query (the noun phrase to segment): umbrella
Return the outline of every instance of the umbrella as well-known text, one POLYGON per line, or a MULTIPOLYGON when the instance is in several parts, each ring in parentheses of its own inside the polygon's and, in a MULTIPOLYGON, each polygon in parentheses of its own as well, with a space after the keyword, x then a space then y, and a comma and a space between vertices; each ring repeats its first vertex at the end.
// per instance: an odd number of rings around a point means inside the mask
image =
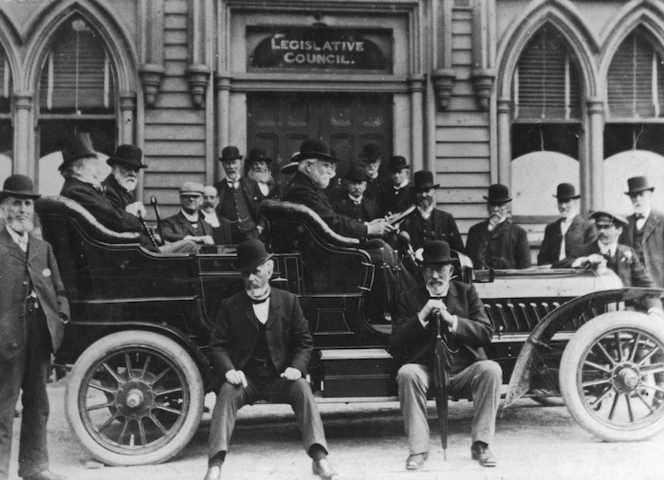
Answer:
POLYGON ((449 380, 448 375, 449 364, 446 355, 446 348, 445 341, 441 335, 441 328, 442 316, 439 312, 435 317, 436 321, 436 334, 434 368, 434 383, 436 387, 436 394, 435 398, 440 432, 444 458, 446 461, 446 452, 448 444, 447 434, 448 422, 448 384, 449 380))

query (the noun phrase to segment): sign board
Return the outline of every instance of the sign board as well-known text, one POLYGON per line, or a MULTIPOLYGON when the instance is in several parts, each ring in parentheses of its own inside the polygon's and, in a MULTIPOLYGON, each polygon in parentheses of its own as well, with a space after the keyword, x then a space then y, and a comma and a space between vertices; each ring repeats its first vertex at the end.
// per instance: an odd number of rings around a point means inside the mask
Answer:
POLYGON ((385 30, 360 32, 356 30, 340 29, 325 27, 304 27, 298 28, 264 29, 256 28, 248 32, 248 37, 255 40, 247 43, 249 50, 249 64, 251 69, 275 69, 298 70, 325 69, 330 70, 357 70, 386 72, 391 70, 390 32, 385 30))

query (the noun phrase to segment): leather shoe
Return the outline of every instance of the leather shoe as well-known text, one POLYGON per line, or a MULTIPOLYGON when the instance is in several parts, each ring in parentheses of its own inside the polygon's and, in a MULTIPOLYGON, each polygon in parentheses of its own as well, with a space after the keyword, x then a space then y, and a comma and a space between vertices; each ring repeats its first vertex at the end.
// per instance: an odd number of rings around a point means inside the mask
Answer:
POLYGON ((220 480, 221 478, 221 466, 215 466, 217 465, 210 467, 209 467, 206 474, 204 478, 204 480, 220 480))
POLYGON ((428 458, 428 452, 423 452, 425 453, 413 454, 409 455, 406 462, 406 470, 419 470, 423 467, 425 462, 428 458))
POLYGON ((66 477, 59 475, 54 473, 49 470, 44 470, 34 474, 27 477, 21 477, 25 480, 66 480, 66 477))
POLYGON ((487 444, 480 442, 474 442, 471 447, 471 455, 473 460, 477 460, 481 466, 486 467, 495 467, 497 463, 495 458, 489 449, 487 444))
POLYGON ((323 458, 319 460, 313 460, 312 465, 312 471, 314 475, 318 475, 324 480, 338 480, 341 478, 331 465, 327 458, 323 458))

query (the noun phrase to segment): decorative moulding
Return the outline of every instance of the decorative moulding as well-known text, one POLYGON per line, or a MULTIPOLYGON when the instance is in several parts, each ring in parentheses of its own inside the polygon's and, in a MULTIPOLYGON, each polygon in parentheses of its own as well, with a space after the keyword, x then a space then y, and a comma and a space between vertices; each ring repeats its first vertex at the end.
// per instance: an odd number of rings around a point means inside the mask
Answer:
POLYGON ((205 94, 209 81, 211 69, 205 65, 189 65, 186 70, 186 74, 189 84, 194 105, 197 107, 203 106, 205 99, 205 94))
POLYGON ((164 68, 162 65, 154 64, 144 64, 139 67, 139 74, 144 91, 145 104, 151 107, 155 105, 158 90, 163 76, 164 76, 164 68))
POLYGON ((496 74, 493 70, 477 69, 472 71, 471 76, 474 86, 476 95, 480 109, 484 110, 488 110, 493 88, 495 82, 496 74))
POLYGON ((431 76, 438 106, 441 110, 445 110, 448 108, 452 92, 453 85, 456 75, 455 70, 450 68, 448 69, 436 69, 431 72, 431 76))

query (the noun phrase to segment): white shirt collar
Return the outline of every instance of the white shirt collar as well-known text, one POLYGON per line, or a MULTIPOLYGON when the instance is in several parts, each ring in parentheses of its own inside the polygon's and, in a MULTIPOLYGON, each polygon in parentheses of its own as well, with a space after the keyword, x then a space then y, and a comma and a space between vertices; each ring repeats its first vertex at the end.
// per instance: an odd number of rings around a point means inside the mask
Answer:
POLYGON ((601 254, 605 254, 609 253, 612 258, 615 254, 617 249, 617 243, 614 243, 608 246, 600 243, 598 243, 601 254))
POLYGON ((362 201, 363 197, 363 195, 361 195, 358 197, 354 197, 349 194, 348 195, 348 196, 351 200, 352 201, 356 203, 360 203, 362 201))
POLYGON ((20 234, 12 229, 7 225, 6 228, 13 240, 20 246, 21 240, 24 240, 26 247, 27 245, 29 240, 29 236, 27 232, 24 232, 23 235, 20 234))
POLYGON ((198 222, 200 219, 199 213, 197 211, 195 214, 191 215, 181 209, 181 212, 186 219, 191 222, 198 222))

